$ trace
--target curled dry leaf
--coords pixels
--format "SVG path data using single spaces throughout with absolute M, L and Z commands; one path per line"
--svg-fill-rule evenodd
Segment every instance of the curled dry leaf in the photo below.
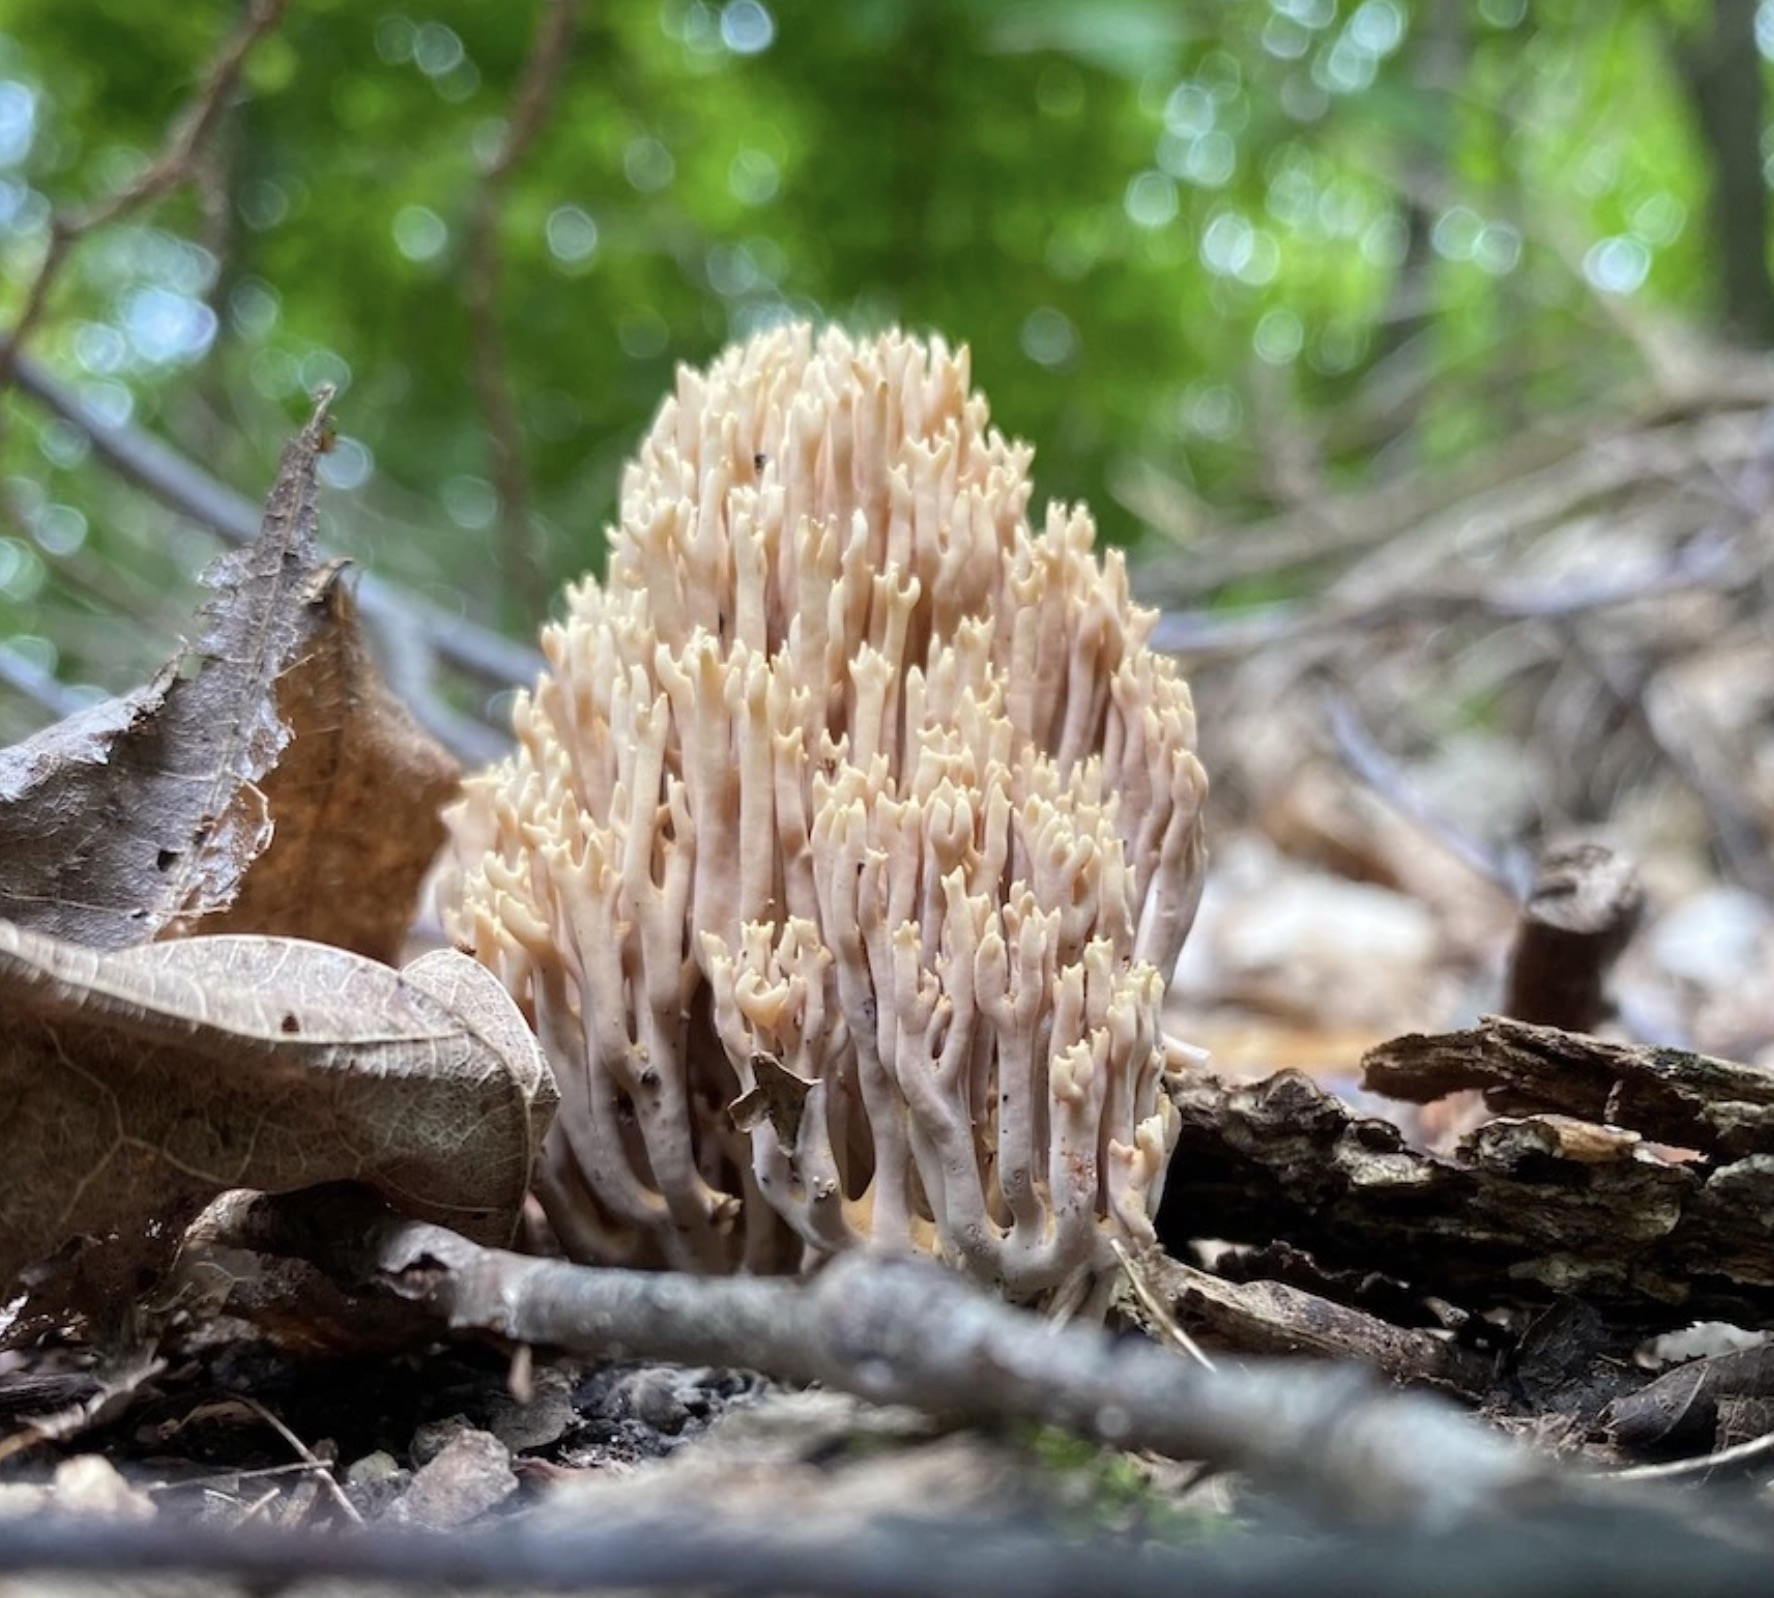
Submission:
M 459 771 L 454 759 L 422 729 L 384 683 L 363 642 L 353 602 L 336 565 L 318 574 L 315 598 L 305 603 L 310 633 L 302 655 L 277 682 L 277 707 L 291 738 L 276 765 L 260 782 L 274 826 L 270 846 L 248 867 L 233 904 L 202 921 L 202 933 L 254 932 L 312 939 L 392 964 L 398 960 L 421 881 L 445 836 L 440 810 L 457 792 Z
M 404 1213 L 428 1217 L 486 1241 L 507 1241 L 513 1233 L 537 1146 L 552 1114 L 556 1088 L 533 1037 L 496 978 L 452 950 L 429 955 L 398 972 L 350 952 L 293 939 L 224 935 L 100 953 L 0 922 L 0 1163 L 0 1282 L 77 1236 L 180 1224 L 217 1191 L 240 1187 L 282 1192 L 336 1179 L 366 1182 Z
M 1774 1350 L 1764 1346 L 1697 1360 L 1666 1373 L 1638 1391 L 1613 1402 L 1605 1419 L 1614 1437 L 1626 1446 L 1667 1451 L 1705 1451 L 1729 1442 L 1714 1435 L 1730 1409 L 1750 1401 L 1767 1401 L 1774 1396 Z
M 390 962 L 397 956 L 422 877 L 443 836 L 438 810 L 455 788 L 455 762 L 393 701 L 368 661 L 337 563 L 322 561 L 317 546 L 316 462 L 330 439 L 324 396 L 304 432 L 286 449 L 256 544 L 220 557 L 203 579 L 214 591 L 200 643 L 174 657 L 147 686 L 61 721 L 0 756 L 0 917 L 93 948 L 120 949 L 172 932 L 224 930 L 317 938 Z

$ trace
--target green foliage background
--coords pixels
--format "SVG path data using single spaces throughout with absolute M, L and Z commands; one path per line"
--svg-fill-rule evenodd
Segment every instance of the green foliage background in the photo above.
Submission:
M 1704 322 L 1711 293 L 1701 226 L 1707 175 L 1664 44 L 1685 8 L 1626 0 L 591 0 L 553 113 L 506 193 L 500 319 L 534 487 L 535 533 L 551 584 L 597 564 L 621 461 L 672 380 L 672 368 L 782 315 L 911 326 L 966 340 L 1001 425 L 1038 443 L 1038 492 L 1090 501 L 1108 538 L 1142 536 L 1129 487 L 1149 467 L 1224 513 L 1245 514 L 1302 491 L 1286 463 L 1307 461 L 1306 491 L 1462 457 L 1555 410 L 1616 403 L 1638 360 L 1621 321 L 1667 313 Z M 333 538 L 373 567 L 520 632 L 535 620 L 497 568 L 492 458 L 470 376 L 461 243 L 479 172 L 498 142 L 536 21 L 535 7 L 456 0 L 299 0 L 259 50 L 194 189 L 83 241 L 30 351 L 109 413 L 155 433 L 256 498 L 316 383 L 341 385 Z M 195 0 L 0 0 L 0 310 L 9 321 L 42 251 L 50 211 L 114 191 L 153 151 L 240 8 Z M 125 684 L 179 630 L 209 539 L 106 476 L 71 429 L 14 394 L 3 403 L 0 638 L 71 683 Z M 0 692 L 1 733 L 42 716 Z M 1431 32 L 1453 25 L 1454 43 L 1429 60 Z M 1429 249 L 1408 264 L 1413 212 Z

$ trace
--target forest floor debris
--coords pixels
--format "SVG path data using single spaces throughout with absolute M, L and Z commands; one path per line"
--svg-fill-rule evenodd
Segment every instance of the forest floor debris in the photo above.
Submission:
M 1084 1506 L 1079 1527 L 1175 1531 L 1174 1515 L 1260 1514 L 1261 1493 L 1230 1491 L 1227 1470 L 1413 1527 L 1516 1506 L 1525 1490 L 1586 1505 L 1592 1477 L 1556 1474 L 1554 1461 L 1719 1460 L 1753 1479 L 1774 1411 L 1774 1364 L 1755 1340 L 1774 1319 L 1770 1060 L 1774 1053 L 1774 913 L 1740 846 L 1769 828 L 1757 772 L 1769 755 L 1747 640 L 1762 623 L 1740 568 L 1767 532 L 1762 508 L 1727 496 L 1715 510 L 1734 559 L 1683 564 L 1693 489 L 1665 529 L 1679 574 L 1641 595 L 1557 605 L 1492 604 L 1512 627 L 1552 627 L 1578 661 L 1607 652 L 1606 682 L 1684 680 L 1722 738 L 1632 714 L 1571 726 L 1569 662 L 1530 647 L 1508 657 L 1466 612 L 1287 628 L 1248 660 L 1227 642 L 1196 671 L 1205 727 L 1252 730 L 1224 759 L 1217 868 L 1171 1004 L 1177 1035 L 1213 1049 L 1215 1066 L 1182 1089 L 1184 1130 L 1162 1226 L 1171 1254 L 1129 1259 L 1116 1313 L 1126 1328 L 1156 1322 L 1181 1352 L 1100 1343 L 1081 1329 L 1052 1333 L 942 1277 L 906 1286 L 887 1268 L 845 1262 L 809 1287 L 582 1274 L 357 1209 L 322 1235 L 317 1197 L 238 1204 L 214 1214 L 121 1359 L 98 1362 L 77 1335 L 42 1337 L 0 1367 L 0 1405 L 12 1437 L 0 1466 L 0 1511 L 80 1506 L 120 1524 L 201 1521 L 236 1527 L 493 1528 L 605 1503 L 612 1569 L 641 1570 L 619 1532 L 675 1469 L 730 1478 L 741 1542 L 782 1502 L 869 1527 L 921 1497 L 994 1517 Z M 1326 1375 L 1248 1364 L 1270 1354 L 1335 1358 L 1460 1399 L 1514 1439 Z M 909 1402 L 902 1413 L 779 1392 L 764 1377 Z M 781 1446 L 743 1469 L 724 1452 L 750 1413 Z M 281 667 L 267 653 L 260 710 L 282 714 Z M 236 778 L 276 799 L 276 753 Z M 870 1319 L 896 1353 L 831 1336 Z M 1214 1467 L 1206 1487 L 1140 1443 Z M 1694 1320 L 1724 1323 L 1668 1363 Z M 1516 529 L 1528 560 L 1556 525 Z M 941 1591 L 939 1558 L 906 1590 Z M 1042 1422 L 1082 1434 L 1056 1451 Z

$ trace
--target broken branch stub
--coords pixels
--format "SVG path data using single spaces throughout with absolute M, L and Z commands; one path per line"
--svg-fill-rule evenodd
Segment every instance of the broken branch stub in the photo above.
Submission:
M 1523 907 L 1511 953 L 1503 1013 L 1518 1021 L 1580 1032 L 1592 1031 L 1607 1013 L 1605 987 L 1609 972 L 1630 941 L 1643 915 L 1646 893 L 1632 860 L 1598 842 L 1578 839 L 1549 848 L 1540 859 L 1532 889 Z
M 536 1152 L 556 1102 L 553 1079 L 517 1009 L 494 977 L 452 950 L 428 955 L 399 972 L 346 951 L 292 939 L 226 935 L 99 953 L 0 922 L 0 1152 L 8 1177 L 0 1193 L 0 1281 L 75 1238 L 149 1226 L 173 1232 L 215 1193 L 237 1186 L 281 1192 L 339 1179 L 365 1182 L 403 1213 L 428 1217 L 491 1242 L 512 1237 Z

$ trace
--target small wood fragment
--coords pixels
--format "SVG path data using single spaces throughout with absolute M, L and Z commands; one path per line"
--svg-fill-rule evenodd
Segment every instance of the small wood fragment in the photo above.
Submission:
M 1492 1359 L 1431 1330 L 1400 1328 L 1367 1313 L 1274 1281 L 1236 1283 L 1153 1252 L 1142 1261 L 1146 1280 L 1181 1325 L 1209 1341 L 1249 1353 L 1359 1361 L 1398 1382 L 1421 1382 L 1477 1400 L 1492 1386 Z

